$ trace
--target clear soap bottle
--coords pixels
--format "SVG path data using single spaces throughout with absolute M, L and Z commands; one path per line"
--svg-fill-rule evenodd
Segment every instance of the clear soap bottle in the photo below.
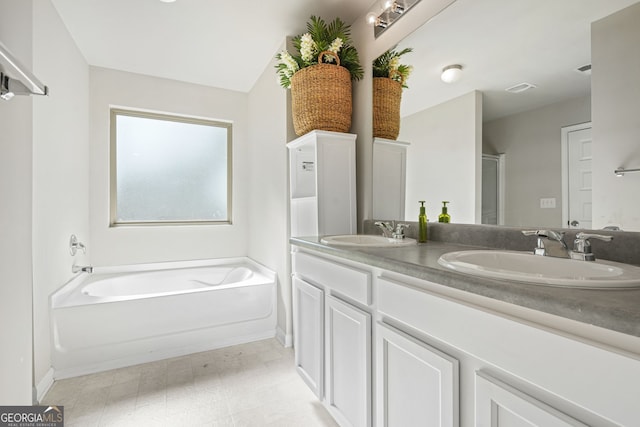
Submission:
M 421 205 L 418 220 L 419 224 L 418 237 L 418 243 L 425 243 L 427 240 L 427 219 L 425 207 L 424 205 L 425 201 L 418 201 Z
M 447 203 L 449 203 L 449 201 L 443 201 L 442 213 L 440 214 L 438 218 L 438 222 L 443 223 L 450 223 L 451 218 L 449 214 L 448 213 Z

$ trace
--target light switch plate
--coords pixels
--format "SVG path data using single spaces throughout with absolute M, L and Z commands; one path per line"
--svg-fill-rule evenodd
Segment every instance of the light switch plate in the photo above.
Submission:
M 556 198 L 541 198 L 540 201 L 540 208 L 545 209 L 556 208 Z

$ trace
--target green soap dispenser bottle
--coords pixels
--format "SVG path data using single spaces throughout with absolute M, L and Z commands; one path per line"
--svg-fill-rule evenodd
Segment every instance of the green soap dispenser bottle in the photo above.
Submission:
M 420 209 L 420 213 L 418 219 L 419 224 L 418 237 L 418 243 L 425 243 L 427 240 L 427 219 L 425 207 L 424 205 L 425 201 L 418 201 L 421 205 Z
M 440 214 L 438 218 L 438 222 L 443 223 L 450 223 L 450 219 L 451 219 L 450 215 L 448 213 L 447 203 L 449 203 L 449 201 L 443 201 L 442 213 Z

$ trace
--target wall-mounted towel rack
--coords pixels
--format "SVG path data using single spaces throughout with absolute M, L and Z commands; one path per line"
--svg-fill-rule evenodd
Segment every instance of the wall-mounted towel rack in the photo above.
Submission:
M 640 172 L 640 168 L 629 168 L 629 169 L 620 167 L 622 168 L 619 168 L 614 171 L 614 172 L 617 177 L 621 177 L 625 175 L 627 173 L 636 172 Z
M 0 41 L 0 99 L 9 100 L 16 95 L 48 95 L 48 88 L 43 84 L 13 56 L 5 46 Z

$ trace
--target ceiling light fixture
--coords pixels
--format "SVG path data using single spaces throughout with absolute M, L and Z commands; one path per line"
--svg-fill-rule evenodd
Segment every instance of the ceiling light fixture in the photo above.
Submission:
M 176 1 L 177 0 L 160 0 L 161 2 L 166 3 L 172 3 Z
M 461 78 L 462 70 L 462 66 L 458 64 L 454 64 L 443 68 L 441 76 L 441 80 L 446 83 L 452 83 L 456 82 Z
M 382 0 L 379 7 L 378 11 L 368 13 L 366 16 L 366 22 L 374 27 L 374 35 L 376 38 L 381 34 L 412 7 L 417 4 L 420 0 Z

